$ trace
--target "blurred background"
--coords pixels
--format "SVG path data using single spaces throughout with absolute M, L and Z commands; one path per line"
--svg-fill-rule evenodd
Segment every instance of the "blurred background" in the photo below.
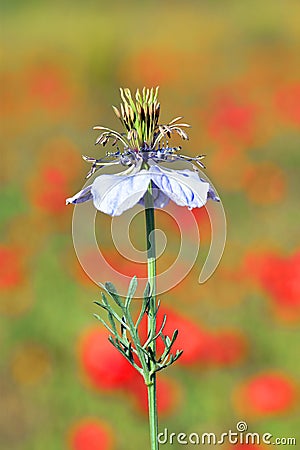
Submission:
M 237 421 L 246 420 L 250 431 L 300 439 L 299 431 L 300 243 L 299 239 L 300 53 L 299 2 L 291 0 L 198 1 L 86 2 L 1 0 L 1 140 L 0 349 L 0 448 L 12 450 L 134 450 L 148 446 L 147 406 L 143 383 L 107 341 L 107 334 L 93 316 L 101 292 L 81 269 L 72 245 L 71 226 L 73 207 L 65 207 L 65 199 L 81 189 L 88 169 L 80 154 L 96 155 L 94 125 L 119 126 L 110 105 L 119 103 L 119 86 L 132 88 L 159 85 L 163 123 L 181 114 L 192 127 L 189 141 L 184 144 L 184 154 L 206 153 L 207 173 L 222 197 L 228 221 L 228 241 L 222 261 L 214 276 L 204 285 L 198 285 L 198 266 L 176 288 L 162 296 L 162 311 L 169 314 L 167 330 L 180 329 L 177 347 L 185 349 L 182 359 L 159 377 L 160 430 L 167 428 L 172 432 L 223 432 L 236 429 Z M 108 238 L 103 240 L 107 256 L 122 273 L 133 275 L 146 267 L 131 264 L 117 254 Z M 176 227 L 160 212 L 157 221 L 170 237 L 164 266 L 176 255 Z M 194 211 L 201 233 L 203 253 L 208 250 L 210 231 L 205 210 Z M 227 449 L 261 449 L 262 445 L 227 445 L 222 446 Z M 109 228 L 110 218 L 102 215 L 97 222 L 105 231 Z M 136 226 L 135 238 L 143 242 L 143 229 Z M 170 448 L 182 448 L 174 443 Z

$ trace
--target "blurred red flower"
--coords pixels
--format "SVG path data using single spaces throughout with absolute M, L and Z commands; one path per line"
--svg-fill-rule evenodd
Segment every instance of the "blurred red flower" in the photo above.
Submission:
M 256 444 L 248 443 L 249 444 L 243 443 L 245 444 L 237 443 L 239 444 L 235 444 L 230 447 L 231 450 L 258 450 L 262 449 L 262 446 Z
M 67 138 L 59 138 L 48 141 L 42 149 L 42 154 L 33 177 L 29 179 L 29 195 L 32 202 L 38 209 L 53 215 L 60 215 L 66 212 L 65 201 L 71 188 L 71 184 L 78 175 L 80 168 L 77 149 Z
M 208 130 L 211 136 L 215 139 L 222 142 L 233 139 L 242 142 L 247 143 L 251 142 L 254 132 L 254 124 L 256 109 L 253 105 L 244 104 L 240 104 L 229 94 L 223 94 L 216 99 L 213 110 L 208 123 Z
M 128 260 L 118 253 L 113 249 L 102 249 L 94 248 L 88 249 L 84 250 L 81 249 L 78 255 L 80 262 L 76 259 L 72 258 L 71 265 L 71 272 L 78 282 L 86 286 L 92 286 L 93 281 L 97 280 L 103 282 L 109 280 L 116 286 L 119 291 L 127 292 L 129 282 L 131 277 L 135 275 L 139 278 L 147 279 L 147 271 L 146 264 L 136 263 Z
M 292 309 L 294 313 L 300 313 L 300 250 L 289 257 L 280 256 L 272 253 L 260 254 L 251 253 L 246 256 L 243 268 L 245 275 L 257 281 L 262 288 L 268 293 L 278 308 Z
M 113 447 L 113 434 L 110 428 L 106 424 L 95 418 L 86 418 L 72 425 L 72 427 L 68 434 L 68 446 L 70 450 L 111 450 Z
M 113 346 L 108 340 L 108 334 L 105 329 L 97 328 L 92 328 L 84 333 L 80 340 L 79 352 L 80 364 L 85 377 L 96 388 L 102 390 L 126 389 L 126 392 L 133 396 L 135 399 L 137 407 L 142 411 L 147 412 L 148 405 L 147 394 L 147 390 L 142 377 L 125 359 Z M 159 376 L 157 381 L 158 401 L 158 412 L 164 414 L 168 413 L 174 409 L 178 401 L 178 393 L 177 386 L 172 382 Z
M 215 332 L 208 330 L 189 319 L 171 310 L 160 308 L 157 317 L 157 332 L 162 322 L 165 313 L 168 317 L 163 332 L 165 335 L 172 336 L 176 328 L 179 332 L 171 353 L 175 354 L 177 349 L 184 351 L 178 360 L 178 364 L 185 365 L 195 364 L 199 363 L 205 366 L 219 366 L 235 364 L 243 359 L 247 350 L 247 344 L 244 336 L 237 330 L 222 330 Z M 160 338 L 156 340 L 158 354 L 162 353 L 164 349 L 163 340 Z M 144 322 L 141 326 L 145 327 L 144 334 L 146 337 L 146 327 Z
M 193 208 L 191 211 L 185 208 L 179 207 L 172 202 L 169 206 L 169 210 L 171 215 L 170 219 L 166 213 L 162 218 L 162 229 L 172 230 L 172 233 L 178 236 L 182 233 L 188 233 L 194 226 L 198 228 L 200 240 L 206 242 L 210 239 L 211 235 L 211 227 L 209 215 L 205 206 L 201 208 Z M 191 213 L 194 217 L 195 221 L 188 217 Z M 172 215 L 174 218 L 173 220 Z
M 66 69 L 54 63 L 49 62 L 30 67 L 25 75 L 28 92 L 31 102 L 35 102 L 36 106 L 43 108 L 50 112 L 57 114 L 71 109 L 73 105 L 74 88 L 72 88 L 71 77 L 70 78 L 71 73 Z
M 237 399 L 239 409 L 244 413 L 248 413 L 252 415 L 265 415 L 282 413 L 291 409 L 295 402 L 297 394 L 297 390 L 293 381 L 287 375 L 274 372 L 267 372 L 254 376 L 245 382 L 239 389 Z
M 135 376 L 135 370 L 130 364 L 114 347 L 108 340 L 108 331 L 100 327 L 94 327 L 84 332 L 80 339 L 79 348 L 79 358 L 81 368 L 86 379 L 95 387 L 100 389 L 107 390 L 118 388 L 124 388 Z
M 101 249 L 102 254 L 109 265 L 116 271 L 127 276 L 132 278 L 134 275 L 138 278 L 142 278 L 147 279 L 147 261 L 145 256 L 145 263 L 137 262 L 130 260 L 126 258 L 121 254 L 118 251 L 115 247 L 111 247 L 106 249 Z
M 61 169 L 48 165 L 40 170 L 37 177 L 37 181 L 34 184 L 31 194 L 31 198 L 33 203 L 37 208 L 54 215 L 62 213 L 66 210 L 65 205 L 65 199 L 67 198 L 69 189 L 66 177 Z
M 209 353 L 209 348 L 211 341 L 211 334 L 205 329 L 191 320 L 171 310 L 160 307 L 157 317 L 157 332 L 162 324 L 164 314 L 167 314 L 167 319 L 166 324 L 163 330 L 163 334 L 171 337 L 176 328 L 179 332 L 171 353 L 175 354 L 176 350 L 185 350 L 177 362 L 183 365 L 186 365 L 207 360 Z M 161 338 L 157 338 L 157 348 L 158 354 L 162 353 L 164 349 L 164 344 Z
M 22 263 L 19 249 L 10 247 L 4 245 L 0 245 L 0 289 L 10 289 L 15 287 L 19 285 L 23 282 L 24 278 Z
M 198 226 L 200 236 L 200 240 L 206 242 L 210 240 L 211 238 L 211 225 L 209 215 L 206 208 L 202 207 L 203 208 L 195 208 L 191 210 L 191 211 L 194 216 Z
M 78 177 L 81 173 L 84 177 L 86 168 L 83 168 L 80 157 L 81 153 L 80 149 L 76 146 L 72 140 L 64 136 L 48 139 L 40 150 L 41 155 L 39 159 L 38 168 L 44 169 L 48 166 L 50 160 L 50 166 L 54 168 L 59 168 L 68 182 L 73 182 L 78 183 Z
M 292 123 L 299 126 L 300 124 L 300 84 L 292 84 L 283 87 L 276 93 L 275 98 L 275 104 L 279 111 L 282 117 L 286 119 Z

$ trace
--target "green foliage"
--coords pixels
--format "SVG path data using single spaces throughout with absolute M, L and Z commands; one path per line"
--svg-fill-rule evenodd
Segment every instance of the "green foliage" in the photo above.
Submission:
M 130 309 L 130 305 L 137 288 L 137 278 L 135 275 L 131 280 L 125 302 L 122 301 L 114 285 L 107 281 L 103 287 L 114 302 L 117 307 L 122 311 L 120 315 L 109 302 L 104 292 L 101 293 L 102 298 L 102 302 L 95 301 L 94 303 L 104 309 L 107 313 L 109 324 L 100 316 L 96 314 L 93 315 L 108 329 L 111 334 L 108 339 L 111 343 L 131 364 L 144 378 L 147 385 L 150 381 L 153 374 L 166 368 L 175 362 L 182 354 L 184 350 L 177 350 L 174 356 L 170 353 L 178 335 L 178 330 L 175 330 L 171 338 L 163 333 L 164 328 L 168 317 L 164 315 L 163 321 L 158 332 L 154 330 L 148 334 L 147 339 L 143 343 L 139 331 L 139 327 L 142 320 L 146 318 L 148 314 L 149 296 L 149 284 L 147 283 L 144 293 L 144 297 L 138 318 L 135 324 Z M 154 354 L 150 345 L 159 338 L 163 340 L 165 347 L 162 354 L 158 356 Z M 155 312 L 155 316 L 157 315 L 159 308 L 159 303 Z M 139 363 L 135 362 L 137 358 Z

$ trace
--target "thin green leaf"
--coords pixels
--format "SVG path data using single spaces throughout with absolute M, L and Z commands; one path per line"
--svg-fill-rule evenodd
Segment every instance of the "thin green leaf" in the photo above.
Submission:
M 138 283 L 137 282 L 137 278 L 135 275 L 131 280 L 129 286 L 127 296 L 125 303 L 125 308 L 128 309 L 136 291 Z
M 113 334 L 115 333 L 113 331 L 109 326 L 104 320 L 105 319 L 100 318 L 102 317 L 96 314 L 94 314 L 94 317 L 102 323 L 108 330 L 110 332 Z
M 116 289 L 114 285 L 110 282 L 106 282 L 105 284 L 105 288 L 106 290 L 110 295 L 118 306 L 123 309 L 124 307 L 124 305 L 119 295 L 118 294 Z
M 118 337 L 118 333 L 116 327 L 115 321 L 113 315 L 109 310 L 108 312 L 108 318 L 111 325 L 114 333 L 116 337 L 117 335 Z
M 101 292 L 101 296 L 103 304 L 109 307 L 110 306 L 108 300 L 106 296 L 103 292 Z

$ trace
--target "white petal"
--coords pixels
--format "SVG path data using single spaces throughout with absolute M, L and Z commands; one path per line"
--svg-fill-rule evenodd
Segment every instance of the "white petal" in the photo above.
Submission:
M 112 174 L 101 175 L 95 179 L 92 185 L 91 191 L 93 198 L 94 206 L 101 211 L 112 216 L 117 216 L 122 214 L 126 210 L 131 208 L 138 203 L 145 193 L 151 180 L 149 171 L 144 169 L 136 173 L 130 175 Z
M 207 201 L 209 189 L 209 183 L 201 180 L 196 172 L 187 169 L 183 170 L 175 170 L 164 168 L 157 166 L 152 166 L 149 171 L 151 174 L 151 178 L 161 191 L 177 204 L 180 206 L 188 206 L 190 209 L 203 206 Z
M 88 201 L 92 199 L 91 189 L 91 185 L 88 186 L 80 191 L 72 197 L 67 199 L 66 200 L 66 205 L 70 204 L 71 203 L 77 204 L 78 203 L 82 203 Z

